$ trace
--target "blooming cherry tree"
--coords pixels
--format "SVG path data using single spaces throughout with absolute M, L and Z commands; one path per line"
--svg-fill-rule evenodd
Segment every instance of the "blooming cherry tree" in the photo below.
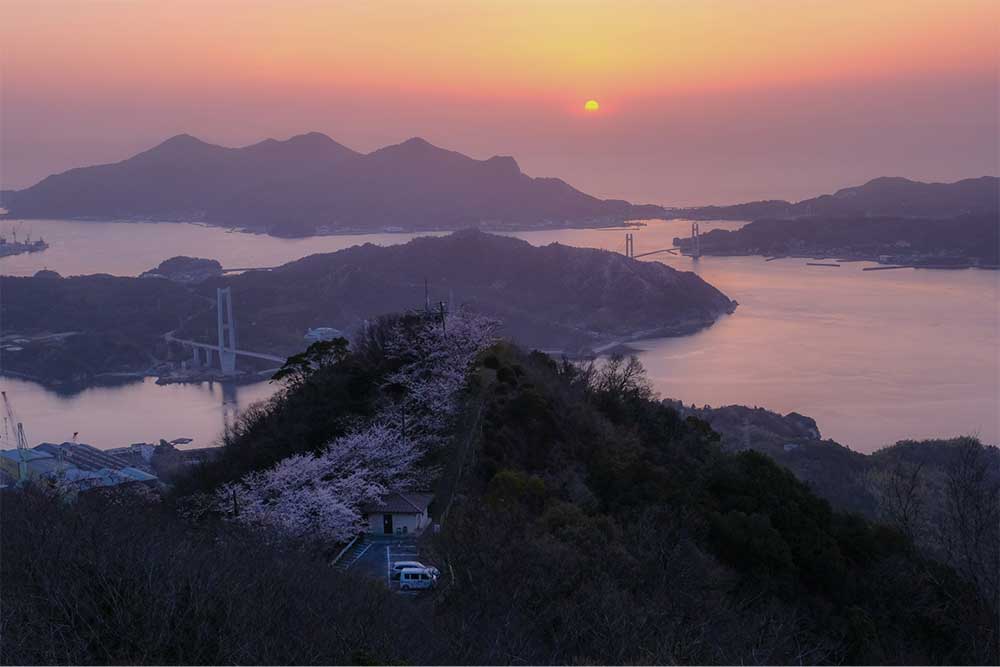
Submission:
M 286 458 L 268 470 L 251 473 L 238 482 L 219 488 L 215 497 L 216 507 L 231 519 L 250 525 L 272 528 L 299 540 L 343 543 L 362 529 L 361 505 L 377 501 L 389 493 L 413 489 L 430 481 L 421 478 L 418 463 L 431 448 L 443 445 L 458 409 L 468 370 L 478 352 L 493 342 L 498 322 L 463 311 L 442 323 L 430 317 L 396 323 L 387 346 L 387 353 L 403 364 L 385 379 L 384 388 L 392 387 L 404 405 L 395 407 L 387 402 L 370 423 L 329 443 L 318 455 L 306 454 Z

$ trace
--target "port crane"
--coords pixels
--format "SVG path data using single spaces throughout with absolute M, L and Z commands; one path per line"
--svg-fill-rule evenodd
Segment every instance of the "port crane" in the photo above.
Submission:
M 18 481 L 22 482 L 28 478 L 28 449 L 27 441 L 22 422 L 18 421 L 16 417 L 10 400 L 4 390 L 0 394 L 3 400 L 6 415 L 5 420 L 5 437 L 9 437 L 7 433 L 6 428 L 8 423 L 14 430 L 16 442 L 16 448 L 18 455 Z
M 13 410 L 12 404 L 5 391 L 1 391 L 0 394 L 3 400 L 6 417 L 5 421 L 9 423 L 14 430 L 16 442 L 16 447 L 20 452 L 28 449 L 27 441 L 22 422 L 18 421 Z

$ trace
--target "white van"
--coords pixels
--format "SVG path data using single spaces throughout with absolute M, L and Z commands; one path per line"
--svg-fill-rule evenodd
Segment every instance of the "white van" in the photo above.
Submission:
M 399 580 L 402 570 L 407 569 L 422 569 L 427 571 L 435 578 L 441 575 L 437 567 L 429 566 L 417 561 L 398 561 L 393 564 L 392 569 L 392 580 Z
M 428 589 L 434 587 L 437 579 L 425 568 L 406 568 L 400 571 L 400 589 L 405 591 L 407 590 Z

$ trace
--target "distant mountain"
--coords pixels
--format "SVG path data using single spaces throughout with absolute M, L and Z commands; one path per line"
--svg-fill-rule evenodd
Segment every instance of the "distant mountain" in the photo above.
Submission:
M 972 214 L 995 213 L 1000 205 L 1000 178 L 984 176 L 979 178 L 961 180 L 954 183 L 924 183 L 897 177 L 876 178 L 860 186 L 842 189 L 832 194 L 802 201 L 792 207 L 791 215 L 854 216 L 892 216 L 933 218 Z
M 713 205 L 698 207 L 667 209 L 669 218 L 699 220 L 753 220 L 766 217 L 782 217 L 790 215 L 793 203 L 783 200 L 765 200 L 731 205 Z
M 240 149 L 226 148 L 206 143 L 188 135 L 178 135 L 149 150 L 117 163 L 75 169 L 48 177 L 30 188 L 8 194 L 6 203 L 11 216 L 20 217 L 126 218 L 141 217 L 160 219 L 206 219 L 208 213 L 239 194 L 282 182 L 291 182 L 335 169 L 336 165 L 359 155 L 318 132 L 294 137 L 284 142 L 268 140 Z
M 380 231 L 389 227 L 409 230 L 456 229 L 474 226 L 497 230 L 566 226 L 581 227 L 607 225 L 631 219 L 672 218 L 755 220 L 765 218 L 890 216 L 942 218 L 965 214 L 996 213 L 1000 199 L 1000 178 L 987 176 L 950 183 L 923 183 L 895 177 L 877 178 L 864 184 L 795 203 L 781 200 L 766 200 L 732 205 L 666 209 L 656 205 L 635 205 L 623 200 L 604 200 L 585 194 L 557 178 L 534 178 L 523 174 L 512 156 L 497 156 L 480 161 L 415 138 L 365 154 L 351 150 L 323 134 L 314 132 L 279 141 L 270 139 L 242 148 L 222 148 L 183 133 L 119 163 L 79 168 L 51 176 L 24 190 L 0 192 L 0 204 L 12 218 L 143 219 L 194 221 L 249 228 L 281 236 L 304 236 L 318 233 Z
M 1000 205 L 1000 178 L 988 176 L 961 180 L 954 183 L 925 183 L 897 177 L 883 177 L 874 179 L 860 186 L 841 189 L 830 195 L 824 195 L 794 203 L 781 200 L 762 201 L 726 206 L 708 206 L 668 210 L 671 218 L 755 220 L 765 218 L 792 218 L 818 216 L 839 217 L 892 216 L 898 217 L 941 218 L 963 215 L 996 214 Z
M 532 178 L 522 173 L 513 157 L 499 156 L 479 161 L 416 138 L 362 155 L 319 133 L 308 133 L 283 141 L 268 140 L 242 148 L 226 148 L 209 144 L 188 135 L 178 135 L 149 150 L 118 163 L 81 168 L 54 175 L 27 189 L 5 193 L 5 203 L 11 216 L 27 218 L 52 217 L 110 219 L 200 220 L 220 225 L 250 227 L 285 236 L 309 235 L 321 231 L 367 231 L 393 227 L 412 229 L 452 229 L 483 224 L 494 228 L 601 224 L 662 214 L 662 208 L 591 197 L 554 178 Z

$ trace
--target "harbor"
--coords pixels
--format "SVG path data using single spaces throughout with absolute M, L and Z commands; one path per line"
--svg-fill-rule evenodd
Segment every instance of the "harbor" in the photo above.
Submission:
M 0 258 L 10 256 L 28 253 L 35 253 L 43 251 L 49 248 L 48 243 L 41 237 L 33 241 L 29 232 L 23 239 L 19 241 L 16 228 L 11 230 L 11 237 L 9 241 L 7 236 L 0 236 Z

